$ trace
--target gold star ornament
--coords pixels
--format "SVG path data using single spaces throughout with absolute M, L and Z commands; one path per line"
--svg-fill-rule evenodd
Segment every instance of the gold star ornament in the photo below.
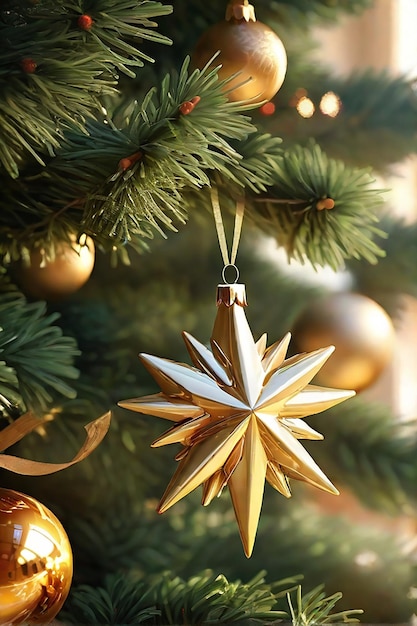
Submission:
M 323 411 L 354 395 L 355 391 L 325 388 L 309 384 L 334 350 L 333 346 L 285 359 L 291 334 L 267 348 L 265 334 L 255 343 L 245 315 L 246 298 L 244 284 L 228 284 L 217 286 L 217 313 L 211 339 L 211 350 L 187 333 L 182 333 L 194 367 L 146 354 L 140 355 L 145 366 L 161 388 L 161 393 L 123 401 L 118 405 L 131 410 L 170 420 L 176 424 L 153 443 L 153 448 L 177 442 L 183 446 L 176 458 L 179 464 L 159 504 L 158 511 L 162 513 L 196 488 L 203 484 L 202 504 L 207 506 L 215 496 L 219 496 L 226 485 L 229 489 L 246 557 L 252 554 L 262 504 L 265 479 L 286 498 L 291 496 L 289 479 L 297 479 L 334 494 L 339 493 L 301 444 L 300 439 L 320 440 L 323 436 L 304 423 L 301 418 Z

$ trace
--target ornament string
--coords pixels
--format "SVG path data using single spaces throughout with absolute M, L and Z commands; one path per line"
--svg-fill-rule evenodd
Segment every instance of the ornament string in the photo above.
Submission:
M 239 270 L 235 264 L 242 228 L 245 207 L 243 197 L 236 201 L 236 207 L 233 236 L 230 257 L 229 256 L 227 241 L 224 225 L 217 188 L 213 187 L 211 190 L 211 200 L 215 224 L 221 253 L 224 265 L 222 273 L 223 280 L 226 283 L 225 273 L 227 268 L 234 268 L 236 275 L 234 282 L 236 283 L 239 277 Z

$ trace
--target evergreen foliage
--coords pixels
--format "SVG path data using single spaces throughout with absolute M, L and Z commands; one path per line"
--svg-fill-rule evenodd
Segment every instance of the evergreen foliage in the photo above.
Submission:
M 138 623 L 170 625 L 189 624 L 203 625 L 214 624 L 251 624 L 254 620 L 265 623 L 289 620 L 287 611 L 273 609 L 282 597 L 286 596 L 291 616 L 291 623 L 295 626 L 308 626 L 338 622 L 356 622 L 351 616 L 362 613 L 354 610 L 331 613 L 342 594 L 326 597 L 321 586 L 302 596 L 300 585 L 287 586 L 295 581 L 285 580 L 266 585 L 262 572 L 245 584 L 240 581 L 231 583 L 222 575 L 217 576 L 210 573 L 203 573 L 185 581 L 167 572 L 148 586 L 143 581 L 125 580 L 120 576 L 108 576 L 104 587 L 94 588 L 86 585 L 78 587 L 63 615 L 68 623 L 99 624 L 134 624 Z M 293 607 L 292 591 L 296 601 Z
M 376 235 L 383 236 L 383 232 L 374 225 L 378 219 L 372 210 L 380 205 L 382 199 L 371 185 L 372 181 L 368 172 L 355 169 L 349 170 L 339 161 L 327 159 L 317 144 L 308 148 L 295 148 L 291 153 L 287 153 L 278 165 L 271 196 L 266 201 L 266 212 L 273 225 L 278 242 L 287 252 L 288 256 L 302 262 L 307 258 L 313 266 L 329 266 L 336 270 L 342 267 L 346 258 L 358 258 L 365 259 L 370 263 L 376 263 L 382 252 L 373 239 Z M 334 201 L 334 206 L 329 210 L 320 208 L 320 201 L 327 199 Z M 363 208 L 364 204 L 369 210 L 364 215 Z
M 353 615 L 357 615 L 362 612 L 353 610 L 336 613 L 331 612 L 338 601 L 343 595 L 339 593 L 334 594 L 326 598 L 321 585 L 302 597 L 302 586 L 298 586 L 296 592 L 296 603 L 294 606 L 291 598 L 291 594 L 287 593 L 288 602 L 292 619 L 293 626 L 306 626 L 309 624 L 319 624 L 336 623 L 342 621 L 345 623 L 359 621 L 349 616 Z
M 42 164 L 59 147 L 64 130 L 75 127 L 84 132 L 86 117 L 96 117 L 100 109 L 100 98 L 107 94 L 114 94 L 118 80 L 117 72 L 121 71 L 133 76 L 130 66 L 143 65 L 143 55 L 133 43 L 148 39 L 162 43 L 170 43 L 167 38 L 152 31 L 156 24 L 151 18 L 169 13 L 171 8 L 156 2 L 138 3 L 134 1 L 74 2 L 57 3 L 46 0 L 35 4 L 24 0 L 5 2 L 1 10 L 0 76 L 1 100 L 0 133 L 0 160 L 8 175 L 17 179 L 20 170 L 32 157 Z M 94 29 L 88 33 L 78 25 L 77 19 L 85 11 L 94 19 Z M 33 65 L 25 65 L 24 60 L 31 60 Z
M 17 293 L 3 294 L 0 304 L 0 348 L 3 359 L 0 363 L 0 394 L 13 404 L 18 405 L 21 411 L 29 409 L 40 414 L 47 412 L 49 407 L 58 394 L 74 399 L 77 392 L 65 381 L 77 378 L 79 373 L 73 365 L 73 359 L 79 352 L 73 339 L 64 336 L 60 327 L 54 325 L 60 315 L 52 313 L 46 316 L 46 303 L 42 302 L 27 303 L 24 297 Z

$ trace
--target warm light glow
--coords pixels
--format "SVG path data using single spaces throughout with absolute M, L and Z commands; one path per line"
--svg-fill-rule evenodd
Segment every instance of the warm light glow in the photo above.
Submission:
M 37 556 L 34 552 L 25 548 L 23 548 L 20 553 L 19 558 L 18 556 L 17 561 L 19 565 L 23 565 L 28 562 L 35 560 Z
M 32 551 L 40 557 L 45 557 L 49 555 L 53 552 L 54 548 L 54 544 L 52 540 L 42 531 L 35 527 L 31 527 L 28 533 L 27 537 L 25 541 L 25 548 Z M 23 554 L 23 549 L 20 553 Z
M 297 103 L 296 108 L 298 113 L 304 118 L 311 118 L 315 111 L 315 107 L 314 104 L 310 98 L 303 96 Z
M 407 597 L 413 600 L 417 599 L 417 587 L 410 587 L 409 591 L 407 595 Z
M 366 550 L 356 555 L 354 559 L 356 564 L 362 567 L 371 567 L 375 565 L 378 561 L 378 555 L 374 551 L 370 550 Z
M 307 90 L 303 88 L 298 88 L 295 92 L 292 98 L 291 98 L 289 102 L 290 106 L 296 107 L 298 103 L 301 98 L 307 96 Z
M 341 107 L 341 101 L 339 97 L 334 92 L 330 91 L 322 96 L 320 103 L 320 109 L 323 114 L 333 118 L 339 114 Z
M 68 557 L 68 553 L 64 553 L 64 554 L 53 557 L 47 557 L 45 564 L 45 569 L 52 572 L 56 575 L 61 569 L 61 564 L 67 565 Z

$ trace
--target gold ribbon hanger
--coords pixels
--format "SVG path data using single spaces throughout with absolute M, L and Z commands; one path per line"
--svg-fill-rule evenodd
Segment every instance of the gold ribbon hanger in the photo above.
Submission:
M 221 253 L 224 265 L 222 272 L 223 281 L 226 283 L 225 273 L 227 268 L 232 268 L 236 271 L 235 284 L 239 278 L 239 270 L 235 264 L 242 228 L 245 206 L 243 196 L 236 201 L 236 206 L 234 227 L 231 252 L 229 257 L 227 241 L 217 187 L 211 187 L 211 200 L 215 224 Z

